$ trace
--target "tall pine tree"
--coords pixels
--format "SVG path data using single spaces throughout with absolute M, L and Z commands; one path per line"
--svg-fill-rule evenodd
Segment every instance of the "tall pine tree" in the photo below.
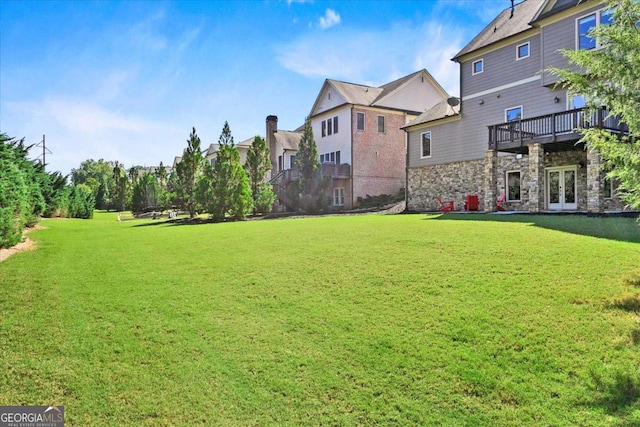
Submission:
M 212 218 L 217 221 L 223 221 L 229 216 L 235 219 L 243 218 L 251 212 L 252 206 L 251 191 L 247 175 L 241 164 L 239 152 L 235 146 L 228 122 L 225 122 L 218 142 L 219 148 L 212 166 L 207 165 L 203 176 L 199 183 L 199 199 Z
M 264 139 L 256 135 L 247 153 L 247 158 L 244 167 L 248 177 L 252 194 L 254 210 L 254 214 L 258 212 L 262 213 L 269 212 L 275 200 L 275 195 L 270 184 L 265 182 L 265 177 L 271 168 L 268 148 Z
M 296 157 L 295 163 L 299 173 L 299 181 L 294 184 L 299 198 L 299 205 L 303 211 L 311 213 L 317 213 L 322 211 L 329 203 L 329 197 L 325 194 L 330 185 L 331 177 L 323 177 L 321 173 L 319 157 L 315 140 L 313 134 L 310 117 L 306 117 L 304 126 Z M 287 193 L 291 194 L 290 189 Z
M 177 198 L 181 201 L 182 207 L 188 211 L 191 218 L 195 217 L 197 210 L 196 190 L 202 173 L 204 162 L 204 158 L 201 151 L 201 142 L 194 127 L 189 139 L 187 147 L 184 151 L 182 158 L 176 166 L 176 173 L 177 189 L 176 187 Z

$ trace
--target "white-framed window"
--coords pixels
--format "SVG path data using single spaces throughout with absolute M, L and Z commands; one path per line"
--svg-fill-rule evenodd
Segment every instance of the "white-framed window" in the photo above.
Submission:
M 283 157 L 284 156 L 280 155 L 278 157 L 278 171 L 282 171 L 283 169 Z
M 365 114 L 361 112 L 357 112 L 356 115 L 356 130 L 359 131 L 364 131 L 365 129 Z
M 334 188 L 333 193 L 333 206 L 344 206 L 344 188 Z
M 322 130 L 321 132 L 321 136 L 324 137 L 326 136 L 326 121 L 323 120 L 321 123 Z
M 576 19 L 576 50 L 589 50 L 601 47 L 600 41 L 590 36 L 589 31 L 597 26 L 609 24 L 612 22 L 613 14 L 613 9 L 604 9 L 594 12 Z
M 378 117 L 377 115 L 378 127 L 378 132 L 380 133 L 384 133 L 385 131 L 385 116 L 383 116 L 379 115 Z
M 506 201 L 521 201 L 521 171 L 506 171 Z
M 523 117 L 523 110 L 522 106 L 516 106 L 518 107 L 513 107 L 505 110 L 505 122 L 511 122 L 521 120 Z
M 332 124 L 333 122 L 331 118 L 327 120 L 327 135 L 332 135 L 333 131 L 332 130 Z
M 296 156 L 294 155 L 290 155 L 290 168 L 296 167 L 295 166 L 295 160 Z
M 479 60 L 473 62 L 472 65 L 472 75 L 474 75 L 482 73 L 484 68 L 483 65 L 483 59 L 479 59 Z
M 526 43 L 518 45 L 516 48 L 516 60 L 518 60 L 526 58 L 530 56 L 530 42 L 526 42 Z
M 339 150 L 333 152 L 321 154 L 320 157 L 320 162 L 323 163 L 331 163 L 340 164 L 340 151 Z
M 335 116 L 333 119 L 333 130 L 334 134 L 337 134 L 338 132 L 338 116 Z
M 421 158 L 427 158 L 431 157 L 431 140 L 432 138 L 431 131 L 428 131 L 421 134 Z

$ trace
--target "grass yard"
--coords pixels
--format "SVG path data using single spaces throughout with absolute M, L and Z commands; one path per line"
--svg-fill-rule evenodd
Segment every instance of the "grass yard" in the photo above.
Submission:
M 228 426 L 388 425 L 499 426 L 640 426 L 640 231 L 633 219 L 574 216 L 420 215 L 328 217 L 177 226 L 152 220 L 117 222 L 115 214 L 98 213 L 93 220 L 43 220 L 45 228 L 29 235 L 38 243 L 36 251 L 19 253 L 0 263 L 0 405 L 64 405 L 67 425 L 213 425 Z

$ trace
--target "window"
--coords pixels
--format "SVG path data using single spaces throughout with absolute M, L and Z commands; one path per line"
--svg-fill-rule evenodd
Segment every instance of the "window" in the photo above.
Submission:
M 530 43 L 528 42 L 517 46 L 516 51 L 516 60 L 518 60 L 526 58 L 530 56 Z
M 356 114 L 356 129 L 359 131 L 364 131 L 365 129 L 365 117 L 364 113 L 358 112 Z
M 336 115 L 333 119 L 333 130 L 334 134 L 337 134 L 338 132 L 338 118 Z
M 521 171 L 508 171 L 506 174 L 507 192 L 506 201 L 521 201 Z
M 588 50 L 601 47 L 600 41 L 590 36 L 589 31 L 599 25 L 606 25 L 612 23 L 613 13 L 613 9 L 605 9 L 595 12 L 583 17 L 576 19 L 576 50 Z
M 612 182 L 610 178 L 605 177 L 604 180 L 604 197 L 605 199 L 609 199 L 613 198 L 613 186 Z
M 321 134 L 323 138 L 324 137 L 326 136 L 326 121 L 322 121 L 322 130 Z
M 295 160 L 296 156 L 294 155 L 290 155 L 290 168 L 296 167 L 295 166 Z
M 278 155 L 278 171 L 282 171 L 283 169 L 283 158 L 281 154 L 279 157 Z
M 378 123 L 378 132 L 380 133 L 384 133 L 385 131 L 385 117 L 383 116 L 379 116 L 377 117 Z
M 481 60 L 474 61 L 472 64 L 472 75 L 478 74 L 483 72 L 483 59 L 479 59 Z
M 332 119 L 328 119 L 327 122 L 327 135 L 332 135 Z
M 522 106 L 512 108 L 508 109 L 505 110 L 505 120 L 506 122 L 510 122 L 517 121 L 522 119 Z
M 431 131 L 421 134 L 421 158 L 426 158 L 431 157 Z
M 333 193 L 333 205 L 336 206 L 343 206 L 344 204 L 344 188 L 334 188 Z
M 331 163 L 340 164 L 340 151 L 334 151 L 336 152 L 325 153 L 320 155 L 320 162 L 323 163 Z

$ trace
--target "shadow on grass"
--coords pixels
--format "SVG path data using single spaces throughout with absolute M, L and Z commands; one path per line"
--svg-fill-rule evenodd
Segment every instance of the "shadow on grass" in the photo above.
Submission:
M 637 404 L 640 400 L 640 381 L 629 373 L 622 372 L 618 372 L 611 378 L 605 378 L 600 375 L 595 373 L 591 373 L 591 377 L 593 381 L 595 390 L 597 397 L 593 400 L 585 403 L 589 406 L 597 407 L 601 408 L 611 415 L 623 418 L 633 417 Z M 631 426 L 637 424 L 627 424 Z
M 427 217 L 425 220 L 474 221 L 508 222 L 517 223 L 528 223 L 537 227 L 581 235 L 635 243 L 640 243 L 640 223 L 631 217 L 616 217 L 594 216 L 579 214 L 513 214 L 509 215 L 499 214 L 445 214 Z
M 176 218 L 178 219 L 162 220 L 154 220 L 153 222 L 149 222 L 135 225 L 134 227 L 141 227 L 160 226 L 164 225 L 169 226 L 180 226 L 199 225 L 219 223 L 234 222 L 238 222 L 233 220 L 224 221 L 222 222 L 207 218 Z
M 614 301 L 614 302 L 609 305 L 609 308 L 621 310 L 636 313 L 640 313 L 640 294 L 638 295 L 625 297 Z

